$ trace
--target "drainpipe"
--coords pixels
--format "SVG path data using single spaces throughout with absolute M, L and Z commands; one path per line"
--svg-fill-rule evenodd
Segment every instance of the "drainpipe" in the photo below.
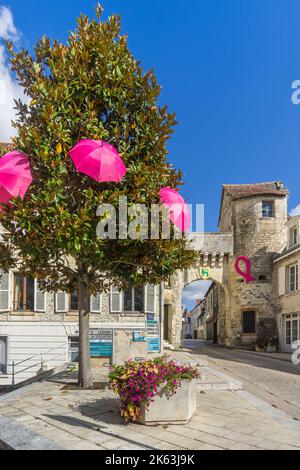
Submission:
M 164 349 L 164 284 L 165 283 L 161 282 L 159 288 L 159 314 L 160 334 L 160 353 L 163 353 Z

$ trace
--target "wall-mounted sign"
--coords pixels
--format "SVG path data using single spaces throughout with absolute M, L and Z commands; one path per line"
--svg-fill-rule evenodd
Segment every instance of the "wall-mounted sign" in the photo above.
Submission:
M 90 357 L 112 357 L 113 349 L 113 330 L 109 329 L 90 329 Z
M 148 351 L 151 352 L 159 352 L 160 348 L 160 330 L 158 321 L 154 320 L 148 320 L 147 322 L 147 326 L 148 346 Z
M 146 340 L 144 335 L 143 332 L 139 331 L 133 331 L 133 342 L 145 342 Z
M 208 279 L 209 275 L 209 270 L 205 268 L 200 268 L 199 271 L 199 275 L 201 279 Z

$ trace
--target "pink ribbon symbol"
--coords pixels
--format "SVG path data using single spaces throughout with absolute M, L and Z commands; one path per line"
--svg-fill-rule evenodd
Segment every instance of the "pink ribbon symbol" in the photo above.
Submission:
M 251 283 L 250 282 L 255 280 L 255 278 L 251 276 L 251 263 L 249 259 L 245 256 L 241 256 L 236 259 L 235 266 L 236 272 L 241 276 L 245 278 L 247 284 Z M 245 272 L 240 269 L 239 265 L 241 261 L 245 264 L 246 268 L 246 272 Z

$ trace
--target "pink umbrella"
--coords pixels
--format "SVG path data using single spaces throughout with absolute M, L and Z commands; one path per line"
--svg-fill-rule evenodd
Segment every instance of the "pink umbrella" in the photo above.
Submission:
M 170 218 L 173 224 L 182 231 L 186 231 L 189 230 L 191 223 L 191 219 L 189 210 L 187 205 L 185 201 L 179 193 L 175 190 L 171 188 L 167 187 L 160 190 L 160 197 L 161 201 L 169 210 L 170 214 Z
M 98 182 L 120 182 L 125 174 L 126 172 L 126 168 L 117 150 L 111 145 L 106 142 L 99 140 L 92 140 L 88 139 L 86 140 L 82 140 L 75 145 L 69 153 L 77 170 L 82 173 L 89 176 Z
M 26 193 L 33 179 L 31 174 L 28 156 L 20 151 L 12 151 L 0 158 L 0 203 L 8 205 L 11 199 L 15 197 L 20 197 L 24 199 Z

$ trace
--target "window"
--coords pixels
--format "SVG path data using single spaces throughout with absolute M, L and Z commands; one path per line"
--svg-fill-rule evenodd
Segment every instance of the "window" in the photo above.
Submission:
M 291 346 L 294 342 L 298 342 L 300 339 L 300 314 L 298 313 L 299 314 L 287 315 L 285 317 L 285 342 L 287 346 Z
M 26 277 L 21 274 L 17 273 L 18 274 L 14 274 L 14 280 L 13 303 L 13 311 L 34 311 L 34 279 L 31 277 Z
M 73 311 L 78 311 L 78 293 L 77 289 L 74 289 L 72 293 L 70 295 L 70 310 Z
M 262 217 L 265 218 L 269 218 L 274 217 L 274 202 L 272 201 L 263 201 L 262 204 Z
M 9 309 L 9 275 L 8 273 L 0 272 L 0 310 L 1 312 L 10 310 Z
M 296 245 L 298 242 L 298 232 L 297 227 L 293 227 L 290 229 L 289 242 L 290 247 Z
M 69 337 L 69 358 L 70 362 L 77 363 L 78 363 L 79 359 L 79 338 L 76 336 L 71 336 L 73 337 Z
M 244 311 L 242 314 L 242 318 L 243 334 L 255 334 L 256 330 L 256 315 L 255 311 Z
M 142 287 L 138 287 L 140 288 L 128 289 L 124 292 L 124 312 L 143 312 L 144 310 L 144 290 Z
M 298 290 L 298 264 L 296 264 L 288 267 L 288 292 L 294 292 Z
M 287 320 L 285 324 L 286 326 L 286 343 L 287 345 L 291 345 L 291 321 L 289 320 Z
M 7 374 L 7 337 L 0 337 L 0 375 L 2 375 Z

